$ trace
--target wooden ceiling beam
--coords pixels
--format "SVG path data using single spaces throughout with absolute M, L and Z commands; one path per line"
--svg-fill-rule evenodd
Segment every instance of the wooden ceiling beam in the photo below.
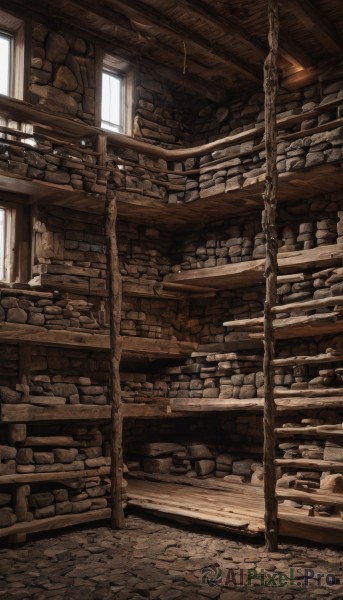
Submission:
M 308 0 L 281 0 L 281 3 L 288 12 L 295 15 L 298 20 L 309 30 L 320 44 L 329 52 L 333 54 L 337 53 L 342 53 L 343 49 L 343 42 L 325 16 L 318 8 L 314 6 L 313 2 Z
M 116 10 L 143 25 L 150 26 L 157 30 L 178 40 L 183 44 L 191 44 L 199 49 L 200 53 L 213 57 L 231 68 L 233 68 L 256 83 L 262 83 L 262 70 L 246 63 L 226 50 L 216 45 L 209 44 L 205 38 L 194 31 L 189 30 L 185 27 L 167 17 L 162 13 L 150 7 L 139 0 L 130 0 L 129 5 L 119 0 L 110 0 L 110 5 L 108 2 L 105 6 L 116 8 Z M 97 11 L 100 7 L 97 4 Z
M 161 76 L 188 90 L 191 93 L 199 95 L 216 103 L 225 103 L 228 99 L 229 92 L 218 84 L 209 87 L 208 80 L 203 79 L 200 75 L 190 74 L 184 75 L 174 68 L 166 66 L 164 62 L 158 60 L 158 58 L 146 58 L 140 53 L 138 49 L 133 50 L 129 50 L 115 43 L 113 38 L 104 34 L 97 34 L 94 28 L 91 33 L 87 27 L 81 25 L 79 20 L 76 25 L 67 17 L 65 17 L 55 9 L 55 16 L 52 21 L 49 11 L 35 5 L 35 0 L 32 0 L 30 4 L 30 14 L 33 19 L 46 24 L 53 29 L 58 29 L 63 23 L 63 28 L 68 32 L 87 39 L 102 48 L 106 51 L 134 64 L 140 64 L 148 68 L 152 68 L 159 72 Z M 1 4 L 2 8 L 22 19 L 25 17 L 25 5 L 19 0 L 1 0 Z
M 224 33 L 242 41 L 253 49 L 257 58 L 264 61 L 268 51 L 268 45 L 242 27 L 237 21 L 233 22 L 219 14 L 212 7 L 201 0 L 178 0 L 178 5 L 184 6 L 195 16 L 199 17 L 205 22 L 215 27 Z M 309 67 L 313 65 L 314 61 L 305 50 L 295 43 L 291 43 L 284 37 L 280 36 L 279 54 L 292 64 L 303 67 Z
M 144 40 L 149 47 L 149 51 L 156 49 L 153 45 L 157 46 L 151 36 L 145 34 L 132 28 L 131 22 L 128 17 L 121 15 L 106 7 L 96 7 L 96 13 L 94 9 L 94 4 L 92 0 L 68 0 L 68 4 L 76 6 L 78 10 L 84 11 L 89 16 L 95 19 L 99 17 L 106 22 L 112 25 L 114 21 L 116 27 L 118 26 L 125 34 L 131 36 L 136 35 L 139 39 Z M 208 74 L 209 67 L 193 57 L 188 57 L 187 62 L 188 68 L 202 69 L 206 71 L 206 79 L 212 79 L 211 75 L 218 76 L 228 80 L 232 84 L 232 77 L 230 78 L 226 72 L 224 67 L 211 69 L 211 74 Z M 180 76 L 183 72 L 184 56 L 183 51 L 171 46 L 158 40 L 158 48 L 174 56 L 180 62 Z M 212 82 L 216 85 L 218 82 Z

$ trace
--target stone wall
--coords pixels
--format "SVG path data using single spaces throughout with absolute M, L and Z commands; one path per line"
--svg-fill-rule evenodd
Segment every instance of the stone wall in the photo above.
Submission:
M 194 135 L 192 141 L 194 145 L 212 141 L 225 136 L 237 134 L 254 127 L 263 126 L 264 114 L 264 96 L 262 91 L 257 91 L 253 93 L 241 96 L 221 106 L 208 102 L 199 107 L 194 119 Z M 318 65 L 322 72 L 315 83 L 293 92 L 283 88 L 278 89 L 277 108 L 277 115 L 279 119 L 298 114 L 301 110 L 309 110 L 325 99 L 334 99 L 341 92 L 342 84 L 340 77 L 342 62 L 335 60 L 323 61 Z M 300 130 L 305 131 L 310 128 L 327 122 L 328 116 L 323 114 L 318 120 L 314 118 L 304 121 Z
M 133 126 L 133 135 L 143 139 L 148 142 L 169 147 L 190 145 L 191 135 L 191 112 L 189 108 L 192 104 L 192 99 L 182 90 L 168 81 L 160 77 L 156 73 L 142 67 L 137 75 L 137 86 L 135 90 L 135 112 Z
M 32 46 L 29 101 L 51 112 L 63 114 L 67 116 L 76 117 L 89 124 L 94 124 L 95 104 L 95 54 L 94 47 L 90 42 L 72 35 L 51 30 L 39 23 L 34 23 L 32 30 Z

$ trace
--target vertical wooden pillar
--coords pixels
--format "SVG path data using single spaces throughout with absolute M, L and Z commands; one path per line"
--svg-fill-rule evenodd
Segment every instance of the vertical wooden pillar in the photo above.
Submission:
M 262 217 L 262 224 L 266 239 L 266 263 L 265 267 L 266 293 L 264 308 L 264 361 L 263 365 L 264 375 L 264 442 L 263 459 L 264 463 L 265 537 L 268 551 L 276 551 L 278 543 L 277 534 L 277 501 L 275 492 L 276 482 L 275 459 L 275 418 L 276 408 L 274 396 L 275 374 L 273 362 L 275 355 L 275 344 L 272 309 L 277 299 L 277 251 L 276 212 L 277 200 L 276 196 L 278 180 L 276 164 L 277 152 L 276 127 L 276 104 L 278 84 L 277 61 L 279 25 L 278 6 L 278 0 L 268 0 L 269 39 L 269 52 L 264 65 L 265 119 L 266 177 L 264 197 L 264 209 Z
M 108 254 L 109 289 L 110 330 L 110 397 L 112 406 L 111 417 L 111 431 L 112 435 L 111 458 L 111 525 L 113 529 L 121 529 L 124 525 L 124 515 L 122 505 L 123 455 L 122 440 L 123 417 L 121 396 L 120 365 L 122 350 L 122 345 L 120 333 L 122 295 L 122 285 L 118 254 L 116 230 L 116 224 L 117 210 L 115 194 L 109 189 L 106 196 L 106 234 Z

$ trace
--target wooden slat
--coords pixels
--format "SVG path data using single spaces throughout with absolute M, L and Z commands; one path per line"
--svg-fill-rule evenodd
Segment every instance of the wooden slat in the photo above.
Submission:
M 200 398 L 196 399 L 188 398 L 170 398 L 171 410 L 181 412 L 222 412 L 231 411 L 263 411 L 264 402 L 263 398 L 241 399 L 226 398 L 210 399 Z M 316 397 L 312 398 L 300 397 L 285 397 L 276 399 L 277 411 L 280 412 L 298 410 L 316 409 L 342 407 L 342 397 Z
M 111 406 L 81 405 L 67 405 L 52 407 L 40 407 L 27 404 L 1 404 L 1 420 L 4 422 L 16 422 L 45 421 L 49 421 L 89 420 L 109 420 L 111 411 Z
M 84 523 L 108 519 L 110 518 L 111 508 L 105 508 L 103 509 L 89 511 L 79 514 L 58 516 L 42 519 L 38 519 L 28 522 L 17 523 L 9 527 L 3 528 L 0 529 L 0 537 L 6 537 L 26 533 L 35 533 L 45 531 L 49 531 L 77 525 Z
M 108 475 L 110 471 L 110 467 L 104 467 L 106 466 L 96 469 L 90 469 L 78 471 L 65 471 L 46 473 L 36 473 L 4 475 L 0 475 L 0 484 L 3 485 L 30 483 L 36 483 L 58 481 L 91 477 L 95 477 L 101 475 Z
M 299 470 L 307 469 L 323 471 L 329 471 L 331 470 L 338 473 L 343 473 L 343 462 L 339 461 L 327 460 L 302 459 L 275 459 L 275 465 L 277 466 L 291 468 L 295 468 Z
M 343 425 L 337 424 L 335 425 L 326 425 L 312 426 L 286 427 L 276 428 L 275 431 L 278 437 L 290 437 L 295 435 L 298 436 L 312 436 L 316 437 L 319 436 L 332 437 L 330 436 L 339 437 L 343 437 Z M 342 399 L 342 410 L 343 408 L 343 397 Z
M 97 333 L 91 334 L 80 331 L 58 330 L 49 330 L 43 327 L 21 324 L 0 322 L 0 343 L 25 343 L 50 346 L 59 346 L 68 348 L 84 348 L 98 350 L 105 350 L 109 349 L 109 337 L 105 329 L 102 334 Z M 189 356 L 197 348 L 197 344 L 192 342 L 147 338 L 128 336 L 122 336 L 123 352 L 128 354 L 138 354 L 148 358 L 155 357 L 176 358 Z

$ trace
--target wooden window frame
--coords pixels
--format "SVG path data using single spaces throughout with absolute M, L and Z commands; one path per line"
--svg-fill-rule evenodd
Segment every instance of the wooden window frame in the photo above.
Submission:
M 120 133 L 126 135 L 132 135 L 133 115 L 133 106 L 134 90 L 135 72 L 133 67 L 128 62 L 110 54 L 104 53 L 101 49 L 97 48 L 96 57 L 96 67 L 97 77 L 96 96 L 95 125 L 110 133 L 111 131 L 102 127 L 102 117 L 101 113 L 102 95 L 102 74 L 105 72 L 121 78 L 123 82 L 122 87 L 122 110 L 121 129 Z
M 14 199 L 9 200 L 4 194 L 0 193 L 0 208 L 5 211 L 5 216 L 4 233 L 5 237 L 4 246 L 4 266 L 5 274 L 4 281 L 7 283 L 17 283 L 15 282 L 27 283 L 31 278 L 32 269 L 31 250 L 31 241 L 32 237 L 31 226 L 32 221 L 30 207 Z
M 0 32 L 11 39 L 11 48 L 9 82 L 8 96 L 21 100 L 25 100 L 26 92 L 28 88 L 29 68 L 28 64 L 29 56 L 29 51 L 25 52 L 25 47 L 28 51 L 29 44 L 28 33 L 28 27 L 26 27 L 24 21 L 0 9 Z

